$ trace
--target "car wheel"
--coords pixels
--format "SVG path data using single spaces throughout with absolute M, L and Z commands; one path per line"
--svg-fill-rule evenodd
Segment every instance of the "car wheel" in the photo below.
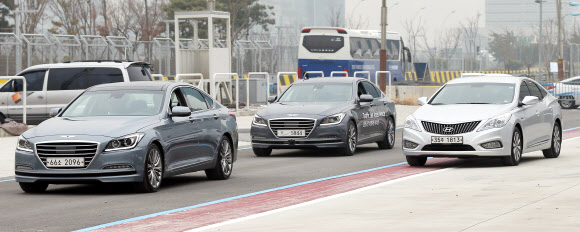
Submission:
M 407 156 L 406 157 L 407 163 L 411 166 L 418 167 L 426 165 L 427 157 L 408 156 Z
M 253 148 L 253 151 L 255 155 L 259 157 L 263 157 L 270 156 L 272 152 L 272 149 L 264 148 Z
M 347 140 L 345 145 L 342 149 L 342 154 L 347 156 L 351 156 L 355 154 L 357 143 L 358 136 L 356 126 L 352 121 L 349 121 L 348 126 L 347 124 L 346 136 Z
M 555 123 L 553 131 L 551 143 L 551 147 L 548 149 L 542 151 L 545 158 L 556 158 L 559 156 L 561 148 L 562 138 L 562 132 L 559 123 Z
M 387 127 L 384 139 L 381 141 L 377 142 L 379 148 L 382 149 L 391 149 L 394 147 L 395 141 L 395 127 L 394 120 L 390 117 L 388 117 L 386 125 Z
M 504 165 L 509 166 L 515 166 L 519 165 L 522 155 L 523 147 L 523 143 L 521 131 L 520 129 L 516 127 L 513 132 L 512 138 L 511 149 L 511 154 L 510 156 L 502 157 L 502 161 Z
M 2 114 L 0 112 L 0 124 L 4 124 L 5 122 L 6 117 Z
M 225 180 L 229 178 L 232 172 L 233 168 L 233 152 L 231 144 L 229 140 L 225 137 L 221 139 L 220 145 L 215 168 L 211 169 L 205 170 L 206 176 L 211 180 Z
M 157 192 L 161 184 L 163 177 L 164 170 L 163 169 L 163 162 L 160 150 L 158 146 L 154 144 L 150 144 L 145 160 L 145 164 L 143 177 L 143 181 L 137 184 L 136 189 L 140 192 L 148 193 Z
M 565 109 L 573 109 L 578 108 L 578 105 L 575 104 L 575 100 L 574 97 L 570 96 L 562 96 L 564 97 L 560 97 L 559 102 L 561 107 Z
M 27 193 L 40 193 L 45 192 L 49 184 L 47 183 L 27 183 L 19 182 L 19 184 L 22 190 Z

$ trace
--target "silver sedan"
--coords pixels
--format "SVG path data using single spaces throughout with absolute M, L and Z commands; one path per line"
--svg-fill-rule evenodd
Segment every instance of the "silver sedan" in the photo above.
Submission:
M 457 79 L 449 82 L 438 90 L 430 99 L 423 97 L 418 99 L 418 103 L 422 106 L 406 119 L 403 135 L 403 153 L 406 157 L 408 164 L 412 166 L 424 166 L 428 157 L 457 157 L 461 158 L 478 157 L 499 157 L 505 165 L 513 166 L 518 165 L 524 153 L 542 150 L 545 158 L 558 158 L 560 151 L 562 138 L 561 119 L 561 110 L 558 104 L 558 99 L 551 95 L 538 83 L 528 78 L 510 77 L 489 77 L 473 77 Z

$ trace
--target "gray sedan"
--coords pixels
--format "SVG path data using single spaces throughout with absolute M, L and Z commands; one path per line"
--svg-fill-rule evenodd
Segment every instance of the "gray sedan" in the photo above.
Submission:
M 391 149 L 395 142 L 395 123 L 396 113 L 394 105 L 375 85 L 365 79 L 359 78 L 339 77 L 341 78 L 314 78 L 295 82 L 277 99 L 269 99 L 272 103 L 269 107 L 257 113 L 253 121 L 251 129 L 252 143 L 253 150 L 256 156 L 269 156 L 273 149 L 293 149 L 326 148 L 338 149 L 343 155 L 354 155 L 357 145 L 372 143 L 377 143 L 380 149 Z
M 236 156 L 238 139 L 237 124 L 234 115 L 230 114 L 227 109 L 198 89 L 186 83 L 141 82 L 139 83 L 120 83 L 101 85 L 90 88 L 74 100 L 64 109 L 53 109 L 51 113 L 54 117 L 42 123 L 35 128 L 26 132 L 19 138 L 16 152 L 15 171 L 17 181 L 24 192 L 44 192 L 50 184 L 98 182 L 132 182 L 140 192 L 156 192 L 165 177 L 204 170 L 209 179 L 225 180 L 230 177 Z

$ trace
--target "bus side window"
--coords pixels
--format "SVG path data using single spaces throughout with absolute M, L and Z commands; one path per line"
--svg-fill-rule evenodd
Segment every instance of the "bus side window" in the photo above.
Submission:
M 373 55 L 372 59 L 380 59 L 380 47 L 381 47 L 380 43 L 378 39 L 371 39 L 371 41 L 373 45 Z
M 373 53 L 373 47 L 371 41 L 373 39 L 364 39 L 364 44 L 365 42 L 366 49 L 363 50 L 363 58 L 366 59 L 372 59 Z
M 354 58 L 354 54 L 356 53 L 359 48 L 358 42 L 358 38 L 355 38 L 351 37 L 350 40 L 350 53 L 353 58 Z

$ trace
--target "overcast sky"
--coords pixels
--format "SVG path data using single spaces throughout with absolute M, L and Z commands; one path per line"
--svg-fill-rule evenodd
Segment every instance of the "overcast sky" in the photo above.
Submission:
M 429 31 L 440 30 L 443 28 L 458 27 L 461 22 L 478 14 L 481 14 L 480 23 L 481 28 L 485 26 L 485 0 L 387 0 L 387 5 L 389 9 L 387 30 L 391 31 L 404 32 L 403 21 L 414 19 L 418 21 L 420 17 L 424 23 L 425 28 Z M 348 15 L 367 17 L 369 22 L 368 29 L 373 30 L 378 30 L 380 26 L 380 14 L 381 0 L 346 0 L 345 7 L 345 12 L 348 19 Z

